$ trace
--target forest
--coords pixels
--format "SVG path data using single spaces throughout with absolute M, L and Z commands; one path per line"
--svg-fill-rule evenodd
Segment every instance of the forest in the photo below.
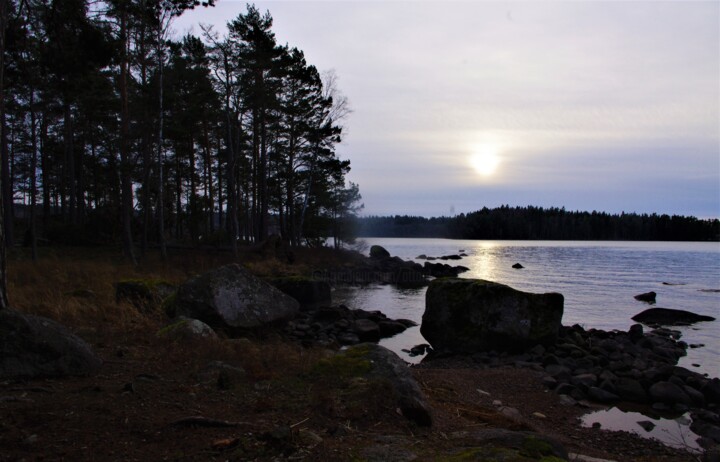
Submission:
M 348 218 L 361 208 L 358 185 L 345 182 L 351 164 L 336 152 L 350 108 L 333 70 L 322 72 L 306 61 L 302 50 L 276 42 L 271 15 L 251 5 L 228 24 L 224 36 L 210 26 L 201 26 L 201 34 L 173 37 L 172 24 L 186 9 L 212 7 L 215 1 L 173 0 L 11 0 L 2 2 L 1 87 L 3 229 L 8 249 L 20 244 L 30 247 L 35 258 L 38 245 L 120 244 L 132 262 L 150 247 L 165 253 L 168 243 L 187 245 L 222 245 L 237 251 L 238 244 L 259 242 L 276 233 L 295 245 L 312 244 L 332 235 L 338 244 L 346 233 Z
M 491 209 L 486 207 L 475 212 L 450 217 L 428 218 L 415 216 L 365 217 L 357 220 L 357 231 L 360 236 L 369 237 L 424 237 L 461 239 L 570 240 L 636 240 L 659 241 L 720 241 L 720 219 L 705 220 L 686 216 L 630 213 L 612 214 L 601 212 L 567 211 L 563 208 L 523 207 L 512 207 L 505 205 Z

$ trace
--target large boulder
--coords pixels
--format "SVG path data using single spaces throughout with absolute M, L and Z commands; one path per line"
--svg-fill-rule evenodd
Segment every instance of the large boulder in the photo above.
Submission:
M 72 375 L 88 375 L 96 372 L 103 363 L 87 343 L 58 323 L 45 318 L 21 313 L 9 309 L 0 311 L 0 378 L 58 377 Z
M 170 316 L 182 316 L 200 320 L 214 328 L 227 329 L 252 329 L 282 323 L 296 316 L 299 311 L 298 301 L 251 274 L 238 264 L 230 264 L 195 277 L 182 284 L 168 309 Z
M 639 313 L 630 319 L 644 324 L 677 325 L 691 324 L 696 322 L 705 321 L 715 321 L 713 317 L 698 314 L 683 310 L 663 308 L 650 308 Z
M 563 314 L 564 297 L 558 293 L 535 294 L 518 291 L 506 285 L 484 280 L 445 278 L 431 282 L 426 295 L 426 306 L 421 325 L 421 333 L 436 351 L 464 353 L 493 350 L 516 352 L 538 344 L 553 344 L 557 338 Z

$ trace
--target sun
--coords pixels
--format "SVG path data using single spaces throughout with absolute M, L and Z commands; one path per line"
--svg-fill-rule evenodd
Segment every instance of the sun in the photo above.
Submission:
M 498 146 L 493 144 L 483 144 L 476 147 L 473 153 L 470 157 L 470 164 L 477 173 L 483 176 L 490 176 L 496 171 L 499 164 L 500 163 L 499 150 Z

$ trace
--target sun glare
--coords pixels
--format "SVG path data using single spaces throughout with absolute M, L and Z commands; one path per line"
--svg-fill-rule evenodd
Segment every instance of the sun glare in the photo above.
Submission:
M 499 149 L 496 145 L 484 144 L 477 147 L 470 158 L 470 164 L 477 173 L 483 176 L 490 176 L 495 172 L 500 162 L 500 159 L 498 153 Z

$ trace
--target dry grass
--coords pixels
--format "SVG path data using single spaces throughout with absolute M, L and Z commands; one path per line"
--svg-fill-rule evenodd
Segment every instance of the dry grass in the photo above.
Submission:
M 160 310 L 150 313 L 142 313 L 127 301 L 116 301 L 114 284 L 127 279 L 158 280 L 177 285 L 191 277 L 225 264 L 236 262 L 244 265 L 252 272 L 261 276 L 300 274 L 308 270 L 308 266 L 297 264 L 293 265 L 260 255 L 251 249 L 246 249 L 235 259 L 228 252 L 187 250 L 173 252 L 165 262 L 156 251 L 141 258 L 138 266 L 131 265 L 118 250 L 109 248 L 44 248 L 38 262 L 33 262 L 22 249 L 15 249 L 8 263 L 8 289 L 11 306 L 18 310 L 51 318 L 71 327 L 93 343 L 107 343 L 109 339 L 119 344 L 133 344 L 139 358 L 153 350 L 171 360 L 186 363 L 190 361 L 192 367 L 202 367 L 209 359 L 239 363 L 255 380 L 266 380 L 306 373 L 326 353 L 321 350 L 309 350 L 274 337 L 258 342 L 243 339 L 227 340 L 200 340 L 183 344 L 159 338 L 154 334 L 169 321 Z M 300 250 L 302 258 L 313 260 L 317 264 L 333 252 L 313 258 L 313 251 Z
M 156 251 L 141 257 L 138 267 L 131 265 L 118 250 L 107 248 L 43 248 L 37 263 L 31 260 L 24 249 L 14 249 L 8 263 L 8 290 L 11 306 L 21 311 L 45 316 L 76 327 L 85 327 L 108 323 L 120 328 L 127 328 L 133 325 L 145 323 L 149 320 L 127 302 L 116 303 L 114 284 L 126 279 L 160 280 L 173 284 L 178 284 L 193 276 L 231 262 L 242 263 L 255 273 L 260 275 L 295 274 L 305 268 L 298 265 L 292 268 L 274 259 L 263 259 L 247 250 L 236 259 L 226 252 L 213 252 L 193 250 L 185 250 L 172 253 L 166 261 L 162 260 Z

